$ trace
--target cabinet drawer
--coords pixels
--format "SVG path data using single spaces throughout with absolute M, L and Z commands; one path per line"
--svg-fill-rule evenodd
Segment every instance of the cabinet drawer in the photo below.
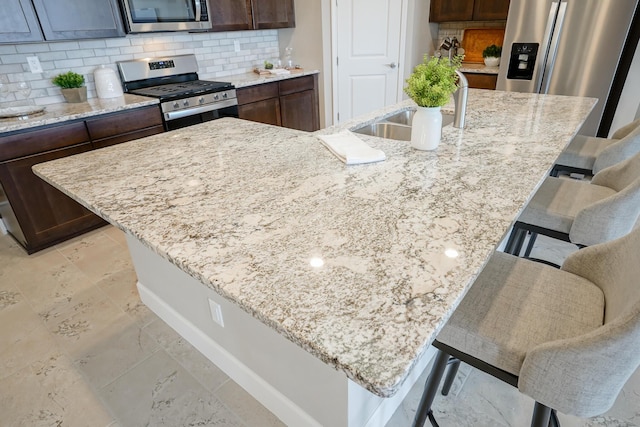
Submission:
M 466 73 L 465 73 L 464 74 L 467 79 L 470 88 L 487 89 L 495 89 L 497 82 L 497 75 L 493 74 Z
M 138 109 L 121 111 L 93 119 L 87 120 L 87 127 L 92 140 L 98 140 L 117 135 L 125 134 L 145 128 L 162 125 L 162 117 L 160 111 L 159 106 L 151 106 Z
M 102 139 L 98 140 L 93 139 L 92 144 L 95 149 L 96 149 L 105 147 L 134 140 L 164 132 L 164 127 L 160 125 L 143 129 L 128 133 Z
M 256 102 L 272 98 L 277 98 L 279 95 L 278 82 L 271 82 L 273 83 L 261 84 L 237 89 L 236 91 L 238 103 L 240 105 Z
M 279 95 L 286 95 L 297 92 L 314 89 L 314 76 L 310 75 L 310 76 L 299 77 L 281 81 L 279 83 Z
M 0 161 L 4 161 L 17 158 L 66 147 L 89 141 L 89 135 L 83 121 L 59 126 L 48 127 L 40 130 L 31 130 L 10 135 L 0 138 Z

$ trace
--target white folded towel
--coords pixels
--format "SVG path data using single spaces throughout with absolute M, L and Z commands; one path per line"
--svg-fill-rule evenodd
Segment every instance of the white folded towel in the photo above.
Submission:
M 319 135 L 318 137 L 322 142 L 331 152 L 348 165 L 378 162 L 386 159 L 385 153 L 380 150 L 371 147 L 351 132 L 347 130 L 331 135 Z

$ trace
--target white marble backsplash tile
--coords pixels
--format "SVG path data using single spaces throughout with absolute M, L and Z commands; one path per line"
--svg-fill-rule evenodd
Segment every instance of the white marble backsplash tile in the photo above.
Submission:
M 229 76 L 246 73 L 265 60 L 271 60 L 279 56 L 278 30 L 245 31 L 200 33 L 177 32 L 173 33 L 131 34 L 121 38 L 0 45 L 0 75 L 6 75 L 10 83 L 8 95 L 0 99 L 0 106 L 9 106 L 30 104 L 45 105 L 65 102 L 59 89 L 51 83 L 51 79 L 57 74 L 71 70 L 85 76 L 89 99 L 97 96 L 92 72 L 101 64 L 116 69 L 115 61 L 170 55 L 195 54 L 199 65 L 199 76 L 204 79 L 221 80 Z M 43 68 L 43 73 L 30 73 L 26 57 L 37 56 Z M 31 88 L 31 92 L 27 98 L 17 90 L 16 83 L 22 80 L 27 81 Z M 239 41 L 240 51 L 235 52 L 234 41 Z

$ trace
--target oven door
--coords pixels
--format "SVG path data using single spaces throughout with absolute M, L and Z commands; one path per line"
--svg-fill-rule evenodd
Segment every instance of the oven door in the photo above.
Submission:
M 208 121 L 226 117 L 231 117 L 238 118 L 238 105 L 232 105 L 226 107 L 204 112 L 193 112 L 193 114 L 186 115 L 181 117 L 169 120 L 165 119 L 164 126 L 167 131 L 181 128 L 202 123 Z
M 129 32 L 183 31 L 190 30 L 205 30 L 211 28 L 211 22 L 209 18 L 209 9 L 207 0 L 122 0 Z

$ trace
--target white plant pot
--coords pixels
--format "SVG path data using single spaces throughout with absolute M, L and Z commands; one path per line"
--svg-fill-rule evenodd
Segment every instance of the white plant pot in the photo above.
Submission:
M 484 62 L 487 67 L 496 67 L 499 65 L 500 61 L 500 57 L 486 57 L 485 59 L 484 57 Z
M 416 149 L 421 150 L 434 150 L 438 147 L 441 138 L 442 120 L 441 107 L 417 107 L 417 111 L 413 117 L 411 135 L 411 146 Z

